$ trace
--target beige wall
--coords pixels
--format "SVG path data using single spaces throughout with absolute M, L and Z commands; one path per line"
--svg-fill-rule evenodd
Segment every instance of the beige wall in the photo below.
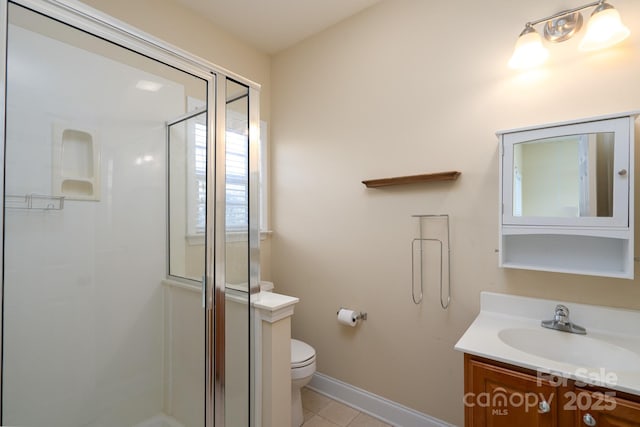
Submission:
M 551 48 L 551 62 L 538 73 L 523 74 L 510 71 L 506 65 L 523 23 L 584 2 L 557 3 L 507 0 L 434 2 L 422 0 L 395 0 L 384 2 L 273 57 L 272 74 L 272 213 L 274 234 L 272 244 L 272 276 L 278 292 L 301 297 L 292 322 L 293 335 L 316 347 L 318 371 L 455 424 L 462 424 L 463 357 L 452 347 L 479 311 L 479 294 L 482 290 L 640 309 L 640 280 L 633 281 L 498 268 L 498 163 L 496 130 L 590 116 L 640 108 L 640 54 L 640 2 L 621 0 L 614 2 L 633 35 L 622 46 L 601 53 L 576 54 L 578 39 Z M 417 222 L 411 214 L 446 213 L 451 215 L 452 304 L 446 312 L 439 307 L 437 282 L 426 282 L 425 300 L 419 307 L 411 302 L 411 239 L 417 236 Z M 427 184 L 381 189 L 365 189 L 360 180 L 451 170 L 463 172 L 458 182 Z M 355 329 L 341 327 L 335 319 L 339 306 L 368 311 L 368 320 Z

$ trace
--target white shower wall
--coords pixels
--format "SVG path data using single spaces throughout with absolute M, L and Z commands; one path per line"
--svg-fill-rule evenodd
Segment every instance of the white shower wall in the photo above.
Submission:
M 163 296 L 161 282 L 166 272 L 166 148 L 165 121 L 184 113 L 185 89 L 178 84 L 11 24 L 9 38 L 6 194 L 52 194 L 52 128 L 55 122 L 91 130 L 100 150 L 101 196 L 99 201 L 66 201 L 62 211 L 7 210 L 5 235 L 3 415 L 5 424 L 55 427 L 84 426 L 100 427 L 132 425 L 163 411 Z M 145 92 L 134 87 L 141 78 L 162 83 L 161 91 Z

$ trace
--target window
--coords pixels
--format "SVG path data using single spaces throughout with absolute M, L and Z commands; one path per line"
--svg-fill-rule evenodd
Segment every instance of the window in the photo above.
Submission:
M 232 129 L 226 132 L 226 154 L 227 158 L 226 175 L 226 226 L 228 232 L 248 232 L 248 185 L 249 181 L 248 148 L 248 138 L 245 134 Z M 189 188 L 187 201 L 189 214 L 188 236 L 195 237 L 204 235 L 206 228 L 206 124 L 204 115 L 196 120 L 190 120 L 188 124 L 188 137 L 190 148 L 188 152 L 188 184 Z M 260 176 L 259 193 L 261 215 L 260 220 L 260 230 L 266 230 L 266 175 L 265 138 L 262 136 L 260 142 Z M 266 136 L 266 123 L 261 122 L 261 134 Z M 197 239 L 193 243 L 203 244 L 203 240 Z
M 196 201 L 193 224 L 193 229 L 190 234 L 204 234 L 206 229 L 206 138 L 206 124 L 202 123 L 194 123 L 194 142 L 193 159 L 195 180 L 193 184 L 195 188 L 193 194 Z
M 226 135 L 226 227 L 227 231 L 248 231 L 248 199 L 249 169 L 248 136 L 227 130 Z

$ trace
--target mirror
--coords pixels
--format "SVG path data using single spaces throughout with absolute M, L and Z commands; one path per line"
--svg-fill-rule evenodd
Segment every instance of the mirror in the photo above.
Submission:
M 613 217 L 614 161 L 614 132 L 597 132 L 531 140 L 515 144 L 513 150 L 512 188 L 513 194 L 512 213 L 513 217 L 558 217 L 562 218 L 583 217 Z

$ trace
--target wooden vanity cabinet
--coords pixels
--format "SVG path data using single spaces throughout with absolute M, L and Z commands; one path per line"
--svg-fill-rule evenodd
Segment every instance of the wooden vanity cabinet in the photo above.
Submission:
M 619 427 L 640 426 L 640 397 L 589 386 L 579 387 L 574 381 L 548 375 L 539 375 L 534 371 L 495 361 L 465 354 L 465 392 L 464 396 L 465 418 L 465 427 L 523 427 L 532 426 L 549 427 L 614 426 Z
M 508 365 L 484 359 L 478 358 L 465 354 L 465 393 L 464 397 L 465 411 L 465 427 L 472 427 L 490 426 L 495 427 L 533 426 L 548 427 L 561 427 L 572 425 L 573 419 L 560 423 L 560 413 L 561 403 L 558 398 L 565 393 L 559 393 L 557 386 L 547 379 L 538 377 L 535 373 Z
M 615 396 L 606 396 L 611 392 L 600 388 L 595 391 L 578 387 L 575 387 L 576 395 L 575 403 L 576 411 L 576 426 L 623 427 L 640 426 L 640 400 L 636 396 L 635 401 L 627 398 L 623 397 L 617 391 Z

